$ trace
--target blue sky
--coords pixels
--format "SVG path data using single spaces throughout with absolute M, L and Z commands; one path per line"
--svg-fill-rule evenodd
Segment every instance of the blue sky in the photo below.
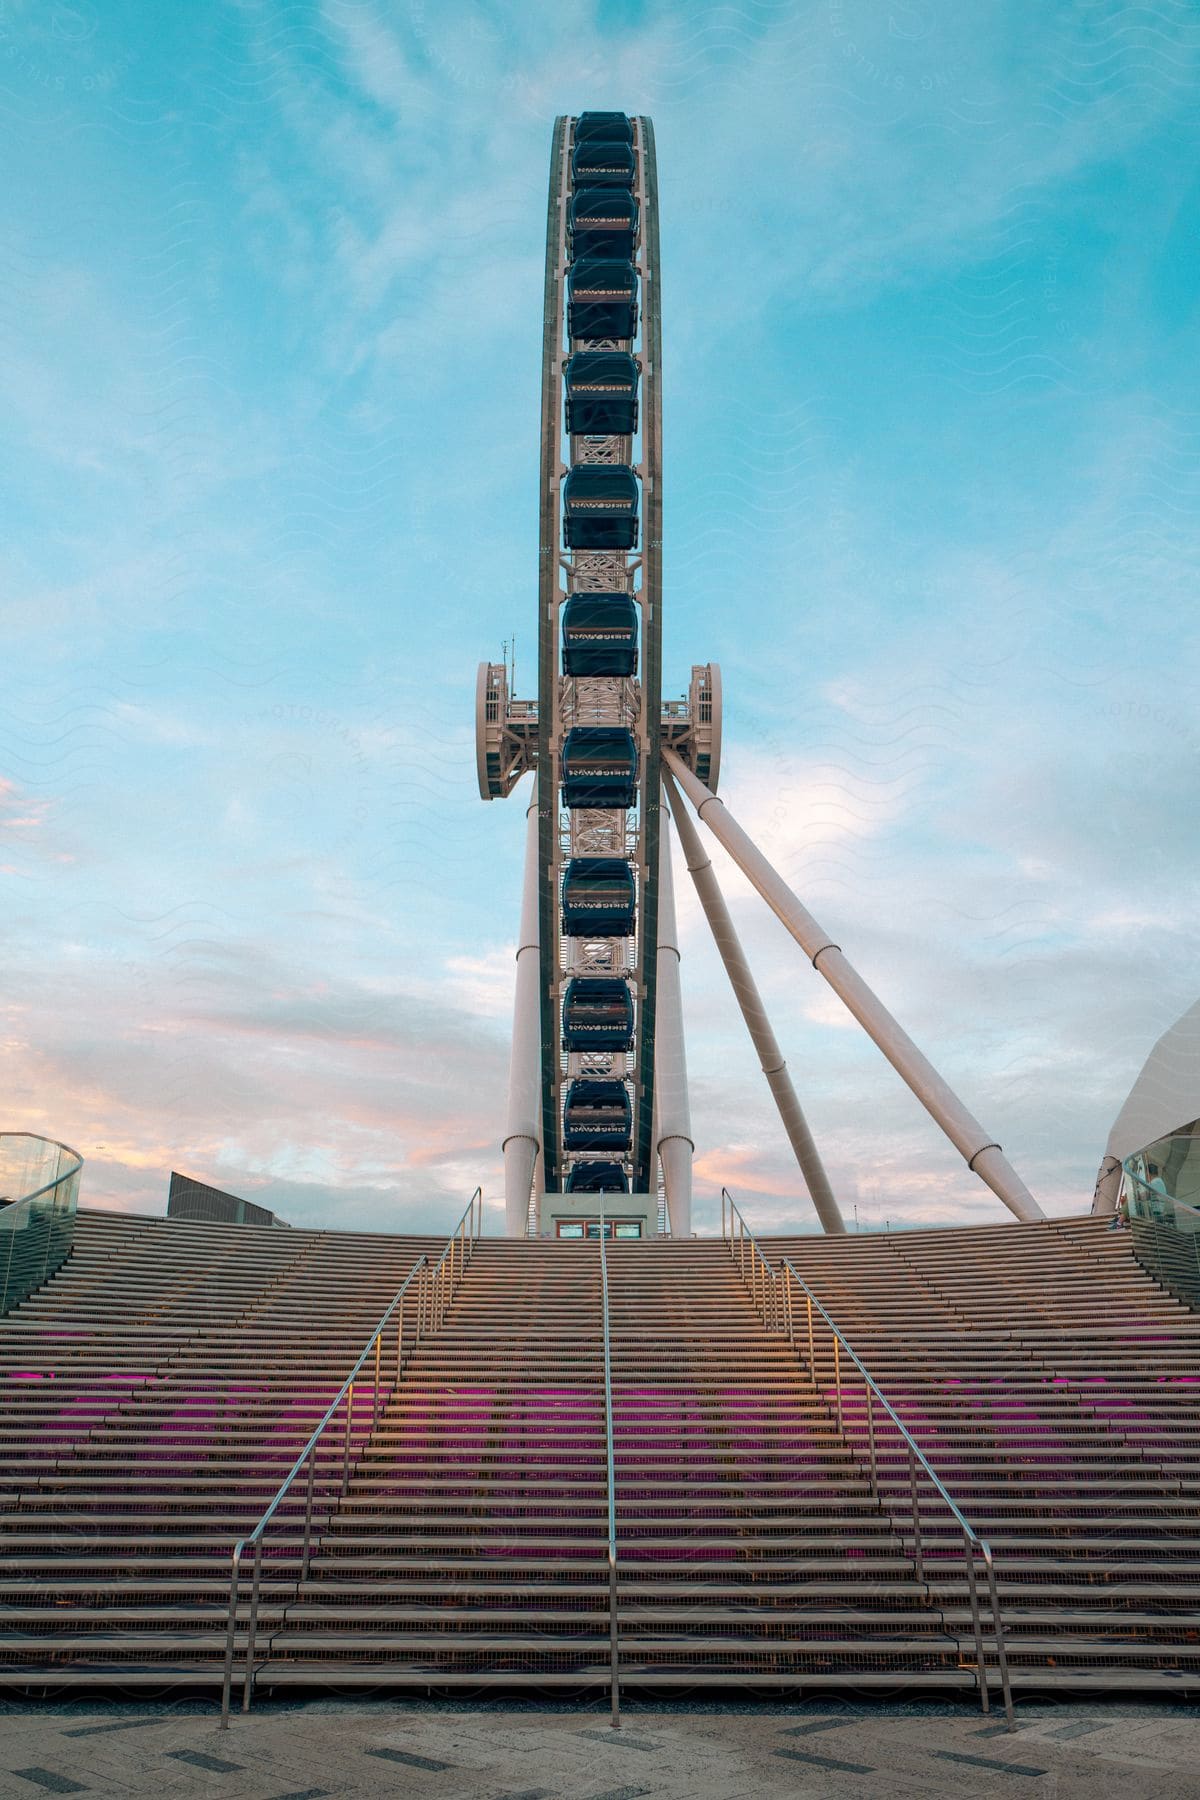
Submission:
M 1196 998 L 1197 538 L 1196 248 L 1200 227 L 1194 108 L 1200 14 L 1189 4 L 815 0 L 710 6 L 231 0 L 188 6 L 0 4 L 4 144 L 0 748 L 4 1123 L 64 1138 L 84 1152 L 88 1201 L 161 1210 L 171 1166 L 275 1204 L 293 1221 L 401 1229 L 447 1222 L 477 1181 L 496 1199 L 521 845 L 521 807 L 477 800 L 471 726 L 474 666 L 516 633 L 518 689 L 532 690 L 542 236 L 550 128 L 556 112 L 612 105 L 653 115 L 659 146 L 664 255 L 667 691 L 683 691 L 691 661 L 720 660 L 726 680 L 725 797 L 1055 1213 L 1086 1203 L 1107 1129 L 1154 1038 Z M 733 907 L 842 1204 L 872 1225 L 1004 1216 L 724 861 Z M 763 1226 L 811 1219 L 685 877 L 679 882 L 702 1228 L 726 1179 Z

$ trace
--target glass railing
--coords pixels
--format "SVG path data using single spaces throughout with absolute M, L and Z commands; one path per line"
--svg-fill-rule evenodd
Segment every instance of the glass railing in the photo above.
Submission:
M 1125 1160 L 1121 1210 L 1128 1222 L 1134 1252 L 1145 1268 L 1170 1292 L 1196 1310 L 1200 1310 L 1200 1136 L 1178 1135 L 1163 1139 Z
M 47 1279 L 65 1261 L 72 1243 L 82 1159 L 67 1145 L 26 1133 L 0 1133 L 0 1316 L 9 1312 Z

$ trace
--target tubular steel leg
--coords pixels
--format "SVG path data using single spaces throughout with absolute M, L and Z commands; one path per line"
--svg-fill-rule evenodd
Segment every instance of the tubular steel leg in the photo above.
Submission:
M 990 1548 L 985 1545 L 983 1551 L 988 1584 L 989 1602 L 992 1614 L 993 1628 L 1006 1720 L 1011 1730 L 1015 1728 L 1012 1694 L 1003 1621 L 999 1603 L 994 1564 Z
M 242 1546 L 239 1542 L 232 1555 L 232 1561 L 222 1691 L 222 1699 L 220 1725 L 222 1729 L 229 1729 L 229 1722 L 233 1666 L 235 1651 L 236 1617 L 240 1585 L 240 1567 Z
M 963 1539 L 972 1626 L 975 1640 L 981 1709 L 985 1713 L 990 1712 L 990 1706 L 975 1565 L 975 1550 L 970 1540 L 965 1533 Z
M 914 1539 L 915 1562 L 918 1581 L 924 1583 L 924 1564 L 920 1522 L 916 1461 L 911 1447 L 908 1453 L 908 1460 L 910 1483 L 910 1493 Z
M 245 1715 L 250 1709 L 254 1677 L 254 1655 L 256 1643 L 257 1619 L 260 1589 L 262 1537 L 256 1540 L 253 1566 L 250 1611 L 248 1625 L 242 1710 Z
M 879 1488 L 875 1429 L 873 1411 L 873 1393 L 869 1385 L 865 1383 L 863 1389 L 866 1402 L 867 1413 L 868 1442 L 870 1465 L 871 1487 L 874 1498 L 879 1501 Z
M 348 1488 L 354 1397 L 354 1382 L 347 1387 L 343 1451 L 343 1463 L 341 1487 L 341 1497 L 344 1501 Z
M 609 1572 L 610 1665 L 611 1727 L 618 1730 L 621 1726 L 619 1672 L 619 1644 L 617 1598 L 617 1575 L 615 1562 L 610 1559 Z
M 301 1583 L 307 1579 L 310 1557 L 315 1468 L 317 1445 L 314 1443 L 309 1453 L 306 1487 L 301 1569 Z

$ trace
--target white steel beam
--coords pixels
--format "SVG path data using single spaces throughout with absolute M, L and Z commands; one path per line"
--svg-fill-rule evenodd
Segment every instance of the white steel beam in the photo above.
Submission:
M 541 1089 L 540 992 L 538 888 L 539 843 L 538 836 L 537 780 L 535 775 L 528 803 L 520 931 L 516 959 L 516 977 L 505 1133 L 502 1145 L 504 1163 L 506 1236 L 519 1238 L 526 1235 L 534 1167 L 538 1152 Z
M 657 932 L 657 1008 L 655 1050 L 655 1148 L 662 1166 L 670 1231 L 675 1238 L 691 1235 L 692 1161 L 695 1146 L 692 1138 L 681 998 L 679 953 L 668 820 L 660 817 L 658 868 L 659 880 Z
M 958 1150 L 970 1168 L 1022 1222 L 1042 1219 L 1041 1208 L 1004 1156 L 1001 1147 L 965 1107 L 912 1040 L 850 964 L 842 952 L 714 794 L 687 767 L 673 750 L 663 747 L 663 761 L 696 810 L 826 980 Z
M 762 1000 L 710 861 L 669 773 L 664 770 L 663 779 L 685 860 L 786 1132 L 823 1229 L 830 1234 L 844 1234 L 845 1225 Z

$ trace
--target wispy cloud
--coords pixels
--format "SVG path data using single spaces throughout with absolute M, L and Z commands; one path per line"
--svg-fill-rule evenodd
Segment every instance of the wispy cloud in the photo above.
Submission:
M 0 445 L 9 504 L 0 570 L 7 661 L 0 689 L 6 1116 L 80 1144 L 91 1199 L 161 1205 L 170 1165 L 273 1199 L 299 1221 L 435 1224 L 478 1178 L 495 1197 L 521 856 L 520 809 L 478 802 L 470 738 L 473 665 L 516 636 L 519 691 L 532 690 L 542 238 L 550 119 L 581 104 L 630 106 L 657 119 L 664 229 L 668 688 L 710 655 L 725 667 L 727 800 L 1053 1208 L 1083 1204 L 1108 1126 L 1149 1044 L 1195 996 L 1196 635 L 1187 627 L 1195 589 L 1200 463 L 1186 252 L 1195 234 L 1189 97 L 1200 60 L 1200 19 L 1187 0 L 1060 9 L 1029 25 L 1002 1 L 628 8 L 254 1 L 194 22 L 164 12 L 152 32 L 114 9 L 7 6 L 3 16 L 5 319 Z M 721 852 L 713 855 L 840 1194 L 870 1223 L 1000 1216 Z M 766 1223 L 802 1222 L 796 1177 L 684 873 L 678 875 L 701 1208 L 732 1181 Z

